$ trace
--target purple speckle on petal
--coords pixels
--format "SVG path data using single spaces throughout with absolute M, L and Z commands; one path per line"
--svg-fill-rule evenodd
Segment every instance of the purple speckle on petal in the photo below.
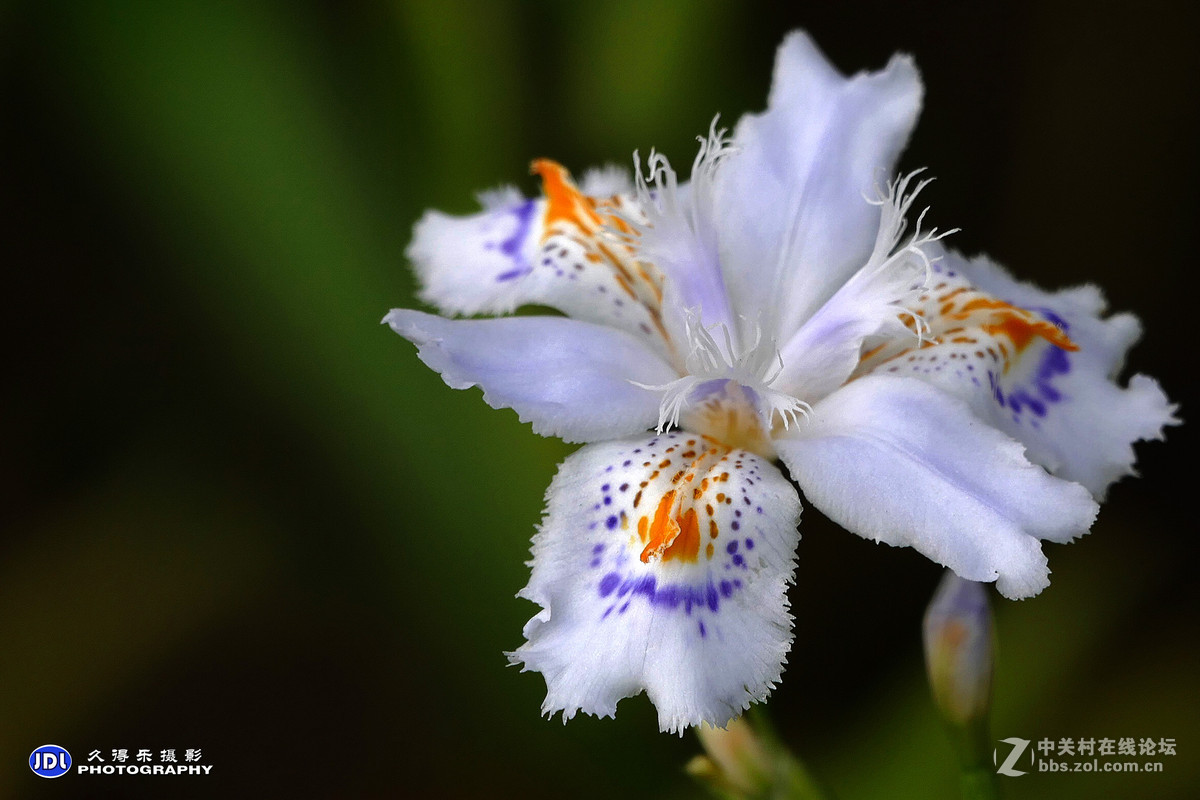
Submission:
M 706 607 L 713 612 L 718 612 L 721 594 L 727 597 L 732 593 L 732 585 L 727 581 L 723 582 L 720 590 L 710 581 L 703 587 L 680 584 L 658 585 L 654 576 L 645 576 L 641 578 L 627 578 L 617 586 L 619 580 L 614 572 L 609 574 L 613 577 L 606 576 L 601 585 L 602 594 L 606 589 L 610 594 L 615 589 L 618 597 L 630 596 L 630 602 L 633 596 L 642 595 L 655 607 L 675 610 L 682 607 L 684 613 L 691 616 L 693 609 Z
M 500 243 L 499 248 L 502 253 L 512 259 L 515 265 L 513 269 L 507 271 L 497 276 L 496 281 L 507 281 L 524 275 L 532 270 L 532 266 L 525 261 L 520 252 L 522 245 L 529 234 L 536 204 L 536 200 L 530 199 L 510 211 L 517 218 L 517 224 L 512 235 L 507 239 Z
M 614 572 L 610 572 L 603 577 L 599 585 L 599 592 L 601 597 L 606 597 L 612 594 L 620 581 L 620 576 Z
M 619 518 L 614 515 L 610 515 L 607 519 L 605 524 L 608 530 L 614 530 L 617 526 L 619 522 Z

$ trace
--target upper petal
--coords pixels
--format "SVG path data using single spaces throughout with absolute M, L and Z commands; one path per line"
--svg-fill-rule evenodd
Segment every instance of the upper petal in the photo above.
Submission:
M 892 184 L 889 197 L 881 205 L 882 215 L 874 249 L 868 261 L 807 319 L 782 347 L 779 356 L 782 366 L 775 380 L 779 389 L 810 403 L 815 402 L 844 384 L 859 365 L 863 342 L 870 336 L 919 344 L 912 318 L 906 309 L 920 295 L 932 263 L 923 248 L 935 242 L 939 235 L 936 230 L 922 234 L 918 220 L 917 229 L 905 243 L 898 242 L 906 227 L 905 214 L 925 184 L 921 183 L 909 192 L 914 173 Z
M 646 691 L 658 710 L 661 730 L 676 731 L 705 722 L 721 726 L 764 697 L 779 678 L 792 635 L 785 588 L 792 576 L 800 507 L 794 488 L 771 464 L 752 454 L 723 446 L 704 437 L 683 431 L 586 446 L 564 462 L 547 493 L 548 508 L 533 546 L 532 576 L 521 594 L 543 608 L 525 627 L 526 641 L 510 659 L 544 675 L 547 686 L 544 713 L 614 715 L 618 700 Z
M 767 112 L 743 117 L 736 130 L 734 142 L 739 151 L 716 176 L 716 217 L 722 221 L 721 259 L 735 310 L 751 317 L 760 309 L 778 309 L 778 318 L 763 321 L 770 333 L 782 343 L 864 263 L 872 252 L 880 214 L 879 207 L 868 202 L 888 180 L 891 169 L 917 118 L 923 90 L 915 66 L 907 56 L 895 56 L 882 72 L 844 77 L 829 63 L 806 34 L 795 31 L 780 46 Z
M 686 321 L 690 315 L 700 317 L 706 325 L 720 326 L 730 332 L 735 348 L 743 344 L 725 285 L 718 243 L 721 229 L 714 204 L 714 179 L 732 151 L 723 129 L 718 130 L 714 118 L 708 137 L 700 139 L 700 149 L 693 163 L 690 181 L 682 185 L 664 155 L 652 151 L 648 162 L 649 176 L 644 176 L 640 160 L 636 165 L 637 203 L 644 218 L 633 223 L 630 241 L 640 259 L 651 263 L 664 275 L 663 292 L 664 319 L 667 330 L 677 342 L 686 338 Z
M 1038 540 L 1066 541 L 1088 531 L 1098 507 L 1084 487 L 1051 476 L 1024 458 L 1022 446 L 973 415 L 965 403 L 915 379 L 867 376 L 852 382 L 814 406 L 810 420 L 791 438 L 776 441 L 777 450 L 810 501 L 832 519 L 858 535 L 899 546 L 911 546 L 966 579 L 983 582 L 996 581 L 999 592 L 1014 599 L 1034 595 L 1048 584 L 1048 568 Z
M 418 346 L 420 359 L 440 373 L 448 385 L 459 390 L 480 385 L 486 402 L 497 408 L 512 408 L 541 435 L 558 436 L 568 441 L 588 441 L 618 437 L 651 428 L 658 420 L 661 394 L 635 384 L 663 385 L 678 377 L 675 371 L 650 349 L 627 333 L 599 325 L 557 317 L 523 317 L 481 320 L 451 320 L 411 310 L 393 309 L 384 319 L 395 331 Z

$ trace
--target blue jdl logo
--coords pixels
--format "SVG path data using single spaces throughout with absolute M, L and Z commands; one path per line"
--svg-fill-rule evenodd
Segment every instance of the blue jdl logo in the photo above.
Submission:
M 57 778 L 69 771 L 72 762 L 71 755 L 63 748 L 53 744 L 40 746 L 32 752 L 29 758 L 29 766 L 34 773 L 44 778 Z

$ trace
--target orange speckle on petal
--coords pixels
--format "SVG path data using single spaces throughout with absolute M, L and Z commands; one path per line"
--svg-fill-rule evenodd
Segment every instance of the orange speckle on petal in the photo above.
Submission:
M 1030 321 L 1014 313 L 1005 315 L 999 323 L 981 326 L 983 330 L 992 335 L 1004 335 L 1010 340 L 1019 352 L 1025 349 L 1034 337 L 1040 337 L 1064 350 L 1075 351 L 1079 348 L 1056 326 L 1048 322 L 1040 320 Z
M 567 170 L 556 162 L 548 159 L 536 159 L 531 166 L 531 172 L 540 176 L 543 184 L 543 193 L 547 199 L 547 208 L 545 216 L 546 233 L 544 237 L 550 235 L 550 226 L 556 221 L 566 221 L 586 230 L 601 226 L 601 221 L 599 217 L 573 183 Z
M 672 508 L 676 495 L 676 491 L 672 490 L 664 494 L 659 503 L 652 521 L 648 524 L 647 543 L 640 556 L 643 563 L 648 563 L 652 557 L 661 557 L 664 551 L 675 539 L 679 533 L 681 527 L 671 513 Z M 639 531 L 642 526 L 639 522 Z
M 871 348 L 863 353 L 860 358 L 861 361 L 866 361 L 881 351 L 886 347 L 886 343 L 884 343 Z
M 958 319 L 964 319 L 973 312 L 979 310 L 1004 309 L 1012 309 L 1011 305 L 1002 301 L 986 297 L 979 297 L 964 304 L 952 317 Z
M 668 545 L 663 554 L 663 560 L 668 561 L 675 558 L 687 562 L 695 561 L 698 555 L 700 540 L 700 535 L 697 516 L 694 508 L 689 507 L 682 516 L 676 518 L 678 533 L 673 541 Z

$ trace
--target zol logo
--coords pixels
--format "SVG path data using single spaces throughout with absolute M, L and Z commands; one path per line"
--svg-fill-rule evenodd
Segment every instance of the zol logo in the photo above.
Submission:
M 1012 748 L 1005 760 L 997 765 L 997 774 L 1014 777 L 1025 775 L 1027 771 L 1015 769 L 1015 766 L 1032 741 L 1014 737 L 999 740 L 1005 744 L 1010 744 Z M 998 750 L 993 750 L 993 757 L 994 764 L 998 763 Z M 1030 750 L 1030 761 L 1032 765 L 1033 753 Z
M 52 744 L 48 744 L 37 748 L 30 754 L 29 765 L 32 771 L 41 777 L 48 778 L 57 778 L 69 771 L 72 761 L 70 754 L 64 748 Z

